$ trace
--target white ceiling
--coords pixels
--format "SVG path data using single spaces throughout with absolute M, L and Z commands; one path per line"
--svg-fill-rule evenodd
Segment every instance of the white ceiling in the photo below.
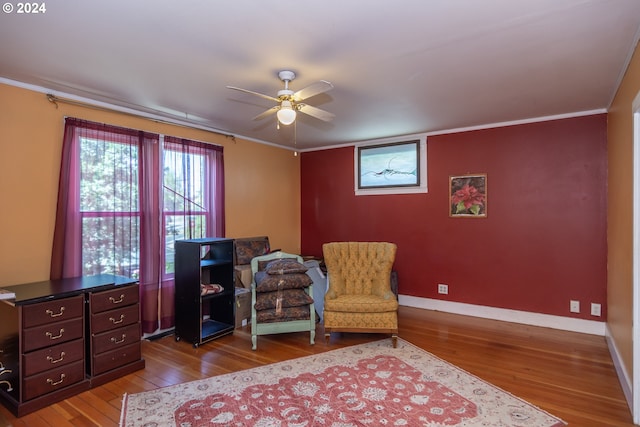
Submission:
M 304 149 L 396 136 L 440 131 L 608 109 L 640 33 L 640 0 L 335 0 L 313 1 L 253 0 L 152 0 L 64 1 L 48 0 L 43 14 L 0 13 L 0 78 L 60 95 L 85 98 L 194 123 L 246 138 L 289 146 Z M 330 124 L 299 114 L 295 135 L 292 126 L 277 130 L 275 116 L 258 122 L 251 119 L 273 105 L 269 100 L 225 88 L 228 84 L 274 96 L 283 86 L 276 73 L 287 68 L 298 74 L 290 88 L 297 90 L 319 80 L 331 81 L 335 89 L 306 101 L 337 116 Z

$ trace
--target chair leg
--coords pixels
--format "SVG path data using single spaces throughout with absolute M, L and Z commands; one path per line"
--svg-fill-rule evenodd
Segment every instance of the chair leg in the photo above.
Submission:
M 397 348 L 397 334 L 393 334 L 392 337 L 392 344 L 393 348 Z
M 325 333 L 325 341 L 327 345 L 330 343 L 330 331 L 329 333 Z

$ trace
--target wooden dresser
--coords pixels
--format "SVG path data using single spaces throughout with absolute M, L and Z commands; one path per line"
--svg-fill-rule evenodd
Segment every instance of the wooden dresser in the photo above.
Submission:
M 0 303 L 0 401 L 19 417 L 144 367 L 145 363 L 141 356 L 141 336 L 138 282 L 121 276 L 100 275 L 40 282 L 4 287 L 16 294 L 15 300 L 5 300 Z

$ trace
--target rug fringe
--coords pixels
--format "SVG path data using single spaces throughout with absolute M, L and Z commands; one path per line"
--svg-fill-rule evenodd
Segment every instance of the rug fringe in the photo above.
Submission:
M 125 421 L 124 419 L 126 411 L 127 395 L 127 393 L 124 393 L 123 395 L 121 407 L 122 407 L 121 412 L 121 414 L 119 422 L 119 427 L 124 427 L 124 423 Z

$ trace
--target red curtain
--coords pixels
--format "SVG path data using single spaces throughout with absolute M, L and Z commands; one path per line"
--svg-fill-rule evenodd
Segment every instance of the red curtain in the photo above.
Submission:
M 224 236 L 224 175 L 222 146 L 165 136 L 150 133 L 71 118 L 66 118 L 50 275 L 51 279 L 103 273 L 117 274 L 137 278 L 140 284 L 142 325 L 144 334 L 174 326 L 173 239 Z M 176 218 L 184 219 L 181 228 L 174 224 Z M 202 218 L 203 226 L 193 219 Z M 180 162 L 172 166 L 168 161 Z

